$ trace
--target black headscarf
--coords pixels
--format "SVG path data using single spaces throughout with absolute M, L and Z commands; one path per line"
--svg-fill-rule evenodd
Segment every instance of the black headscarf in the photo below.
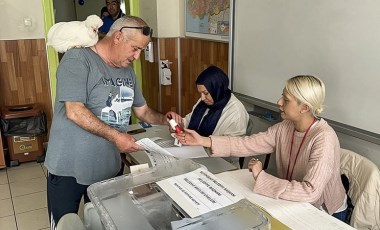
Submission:
M 229 83 L 229 80 L 226 74 L 219 68 L 214 66 L 210 66 L 201 73 L 198 77 L 196 81 L 196 85 L 204 85 L 207 90 L 211 95 L 214 101 L 214 104 L 210 106 L 201 101 L 199 103 L 194 110 L 192 114 L 188 128 L 195 130 L 202 136 L 207 136 L 212 135 L 214 131 L 217 124 L 221 116 L 223 110 L 225 106 L 231 98 L 231 92 L 228 87 Z M 207 108 L 209 109 L 207 115 L 201 120 Z

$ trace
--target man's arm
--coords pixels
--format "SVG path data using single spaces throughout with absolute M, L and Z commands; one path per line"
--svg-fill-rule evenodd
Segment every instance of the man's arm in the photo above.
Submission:
M 169 114 L 178 124 L 182 124 L 182 117 L 176 113 L 172 112 L 169 112 L 164 115 L 149 108 L 146 104 L 140 107 L 133 107 L 133 111 L 136 116 L 141 120 L 151 124 L 169 125 L 169 123 L 167 117 Z
M 85 107 L 83 103 L 79 102 L 65 102 L 66 114 L 69 120 L 73 121 L 76 124 L 87 131 L 95 135 L 102 137 L 111 142 L 122 152 L 127 153 L 141 150 L 141 147 L 135 143 L 135 139 L 131 136 L 125 133 L 120 132 L 106 124 L 99 119 L 89 110 Z

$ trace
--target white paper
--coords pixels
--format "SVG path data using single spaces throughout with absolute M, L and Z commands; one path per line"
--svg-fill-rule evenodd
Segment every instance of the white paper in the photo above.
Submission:
M 253 191 L 254 180 L 251 172 L 246 169 L 240 170 L 230 171 L 218 174 L 217 177 L 232 187 L 236 189 L 246 197 L 251 202 L 261 207 L 274 217 L 292 229 L 303 229 L 307 230 L 328 229 L 334 230 L 353 229 L 352 227 L 324 212 L 316 208 L 312 205 L 308 203 L 297 202 L 293 202 L 279 199 L 275 199 L 256 194 Z
M 244 198 L 242 195 L 219 179 L 214 175 L 203 168 L 200 168 L 192 172 L 173 177 L 157 182 L 158 185 L 192 218 L 206 213 L 235 203 Z
M 160 154 L 152 152 L 146 152 L 147 155 L 149 159 L 151 164 L 153 167 L 155 166 L 164 164 L 172 162 L 178 160 L 175 157 L 163 154 Z
M 164 148 L 160 146 L 160 142 L 156 143 L 152 140 L 160 141 L 166 145 L 168 141 L 162 141 L 161 139 L 153 138 L 144 138 L 136 142 L 138 144 L 144 148 L 153 166 L 161 164 L 170 162 L 174 160 L 173 157 L 180 158 L 195 158 L 208 157 L 208 155 L 204 148 L 200 146 L 193 146 L 171 147 L 166 147 Z M 168 146 L 173 146 L 172 144 Z M 167 140 L 171 142 L 171 140 Z
M 207 153 L 202 146 L 184 146 L 180 147 L 169 147 L 164 149 L 166 150 L 172 154 L 174 156 L 178 158 L 195 158 L 208 157 L 208 155 Z
M 155 142 L 148 138 L 144 138 L 137 141 L 135 142 L 138 144 L 143 147 L 146 151 L 151 152 L 152 152 L 165 155 L 173 156 L 170 152 L 166 151 L 166 150 L 155 143 Z

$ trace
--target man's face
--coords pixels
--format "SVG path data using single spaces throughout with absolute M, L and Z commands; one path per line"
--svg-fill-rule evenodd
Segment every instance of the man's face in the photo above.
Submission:
M 120 1 L 118 0 L 106 0 L 106 6 L 109 13 L 113 18 L 117 16 L 120 10 Z
M 125 41 L 122 35 L 120 39 L 120 40 L 116 46 L 115 49 L 114 56 L 115 54 L 114 65 L 119 68 L 123 67 L 127 67 L 135 60 L 139 58 L 142 51 L 148 44 L 150 40 L 150 36 L 146 36 L 141 33 L 136 33 L 136 34 L 137 35 L 133 36 L 133 39 Z

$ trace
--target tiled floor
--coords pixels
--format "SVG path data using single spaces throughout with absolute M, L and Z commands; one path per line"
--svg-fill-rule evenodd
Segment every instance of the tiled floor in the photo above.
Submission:
M 42 164 L 34 162 L 28 162 L 12 168 L 0 169 L 0 229 L 9 230 L 42 230 L 49 229 L 49 222 L 47 210 L 46 191 L 46 169 Z
M 45 230 L 49 229 L 49 221 L 47 209 L 46 190 L 46 179 L 47 171 L 43 164 L 44 163 L 27 162 L 15 167 L 0 169 L 0 230 Z M 83 203 L 82 201 L 78 214 L 83 220 Z M 129 168 L 125 166 L 124 174 L 129 173 Z

